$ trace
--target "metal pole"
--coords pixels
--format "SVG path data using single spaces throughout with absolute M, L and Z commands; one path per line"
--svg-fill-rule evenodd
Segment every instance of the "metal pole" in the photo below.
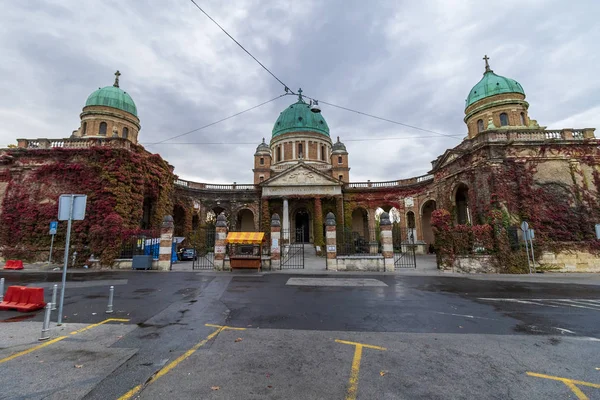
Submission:
M 529 270 L 530 275 L 532 271 L 532 270 L 530 262 L 529 252 L 527 235 L 527 230 L 523 231 L 525 241 L 527 258 Z
M 4 294 L 4 290 L 5 278 L 1 278 L 0 281 L 0 302 L 3 301 Z
M 53 311 L 56 310 L 56 305 L 57 293 L 58 285 L 56 284 L 53 285 L 52 300 L 52 306 L 51 310 Z
M 45 308 L 45 313 L 41 335 L 39 339 L 39 341 L 43 341 L 49 339 L 49 331 L 50 317 L 52 305 L 52 303 L 47 303 L 46 307 Z
M 106 313 L 113 313 L 113 306 L 114 290 L 114 286 L 110 286 L 109 293 L 109 300 L 107 308 Z
M 53 234 L 52 233 L 51 242 L 50 252 L 48 264 L 51 264 L 52 257 L 53 245 L 55 235 Z
M 531 256 L 532 257 L 533 269 L 534 273 L 536 273 L 535 259 L 534 254 L 533 241 L 532 243 L 531 235 L 529 238 L 530 242 Z
M 68 223 L 66 240 L 64 257 L 64 261 L 62 278 L 61 297 L 60 296 L 59 310 L 57 322 L 57 325 L 62 325 L 62 321 L 64 300 L 65 289 L 66 283 L 66 277 L 68 262 L 69 250 L 71 229 L 73 212 L 74 200 L 75 195 L 71 195 L 69 210 L 69 216 Z

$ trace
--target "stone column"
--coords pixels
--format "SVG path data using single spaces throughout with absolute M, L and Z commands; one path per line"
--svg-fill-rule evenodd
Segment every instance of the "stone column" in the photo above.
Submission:
M 337 258 L 336 237 L 336 222 L 335 215 L 331 212 L 329 212 L 326 217 L 326 247 L 327 269 L 330 270 L 337 271 L 337 263 L 336 256 Z
M 376 234 L 375 229 L 376 231 L 376 218 L 375 220 L 376 209 L 371 207 L 368 211 L 368 230 L 369 244 L 370 254 L 378 254 L 378 248 Z M 388 217 L 389 220 L 389 214 Z
M 380 236 L 382 243 L 382 252 L 384 259 L 384 264 L 385 272 L 392 272 L 395 270 L 394 265 L 393 243 L 392 236 L 392 223 L 387 212 L 383 212 L 380 217 Z
M 283 236 L 283 240 L 289 243 L 290 235 L 289 213 L 289 206 L 288 199 L 284 197 L 283 202 L 283 218 L 282 222 Z
M 217 217 L 216 224 L 216 228 L 214 253 L 214 268 L 217 270 L 223 270 L 224 266 L 225 254 L 226 247 L 225 244 L 225 240 L 227 236 L 227 224 L 226 217 L 222 213 Z
M 174 221 L 172 216 L 165 216 L 162 223 L 161 227 L 161 231 L 159 253 L 158 270 L 163 271 L 169 271 L 171 267 L 174 226 Z
M 273 261 L 280 261 L 280 254 L 281 224 L 279 215 L 276 213 L 271 216 L 271 249 L 270 247 L 271 253 L 271 269 L 273 269 Z
M 323 229 L 322 203 L 322 202 L 320 197 L 315 197 L 314 201 L 313 236 L 314 240 L 314 244 L 319 247 L 324 246 Z M 319 255 L 323 255 L 322 251 Z

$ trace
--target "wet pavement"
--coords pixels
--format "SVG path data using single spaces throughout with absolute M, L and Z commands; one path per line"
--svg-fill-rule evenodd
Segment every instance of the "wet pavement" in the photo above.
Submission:
M 582 279 L 557 276 L 556 283 L 532 280 L 498 276 L 470 277 L 393 274 L 310 274 L 177 272 L 173 273 L 130 271 L 122 272 L 91 272 L 70 275 L 65 303 L 66 326 L 87 330 L 70 336 L 53 327 L 53 338 L 68 337 L 36 350 L 43 315 L 0 311 L 0 332 L 11 332 L 0 341 L 0 388 L 0 398 L 82 398 L 93 399 L 124 398 L 291 399 L 335 399 L 496 398 L 501 399 L 600 398 L 600 286 L 579 284 Z M 61 279 L 57 273 L 2 273 L 8 284 L 28 284 L 44 287 L 49 301 L 52 285 Z M 70 374 L 56 397 L 35 383 L 48 377 L 61 380 L 62 374 Z M 115 286 L 115 313 L 105 314 L 109 285 Z M 42 361 L 62 368 L 34 368 Z M 28 380 L 14 378 L 23 373 L 33 377 Z

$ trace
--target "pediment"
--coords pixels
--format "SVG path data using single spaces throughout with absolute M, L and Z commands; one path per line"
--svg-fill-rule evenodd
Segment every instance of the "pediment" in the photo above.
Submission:
M 341 186 L 341 182 L 303 163 L 299 164 L 264 182 L 262 186 L 264 187 L 283 186 Z
M 440 158 L 435 167 L 433 171 L 437 170 L 451 163 L 455 160 L 460 157 L 459 153 L 452 149 L 448 150 L 446 150 L 446 151 Z

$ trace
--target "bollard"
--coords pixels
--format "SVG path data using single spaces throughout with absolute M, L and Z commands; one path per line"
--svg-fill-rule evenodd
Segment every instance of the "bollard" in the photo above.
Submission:
M 45 313 L 43 325 L 41 333 L 41 338 L 40 336 L 39 341 L 43 341 L 49 339 L 49 328 L 52 303 L 48 303 L 45 308 Z
M 4 288 L 5 278 L 1 278 L 0 281 L 0 302 L 3 301 L 4 293 Z
M 53 311 L 56 310 L 56 302 L 58 285 L 56 284 L 54 284 L 53 289 L 52 298 L 51 302 L 52 306 L 51 310 Z
M 114 290 L 114 286 L 110 286 L 109 295 L 109 299 L 108 306 L 106 312 L 107 313 L 113 313 L 113 304 Z

